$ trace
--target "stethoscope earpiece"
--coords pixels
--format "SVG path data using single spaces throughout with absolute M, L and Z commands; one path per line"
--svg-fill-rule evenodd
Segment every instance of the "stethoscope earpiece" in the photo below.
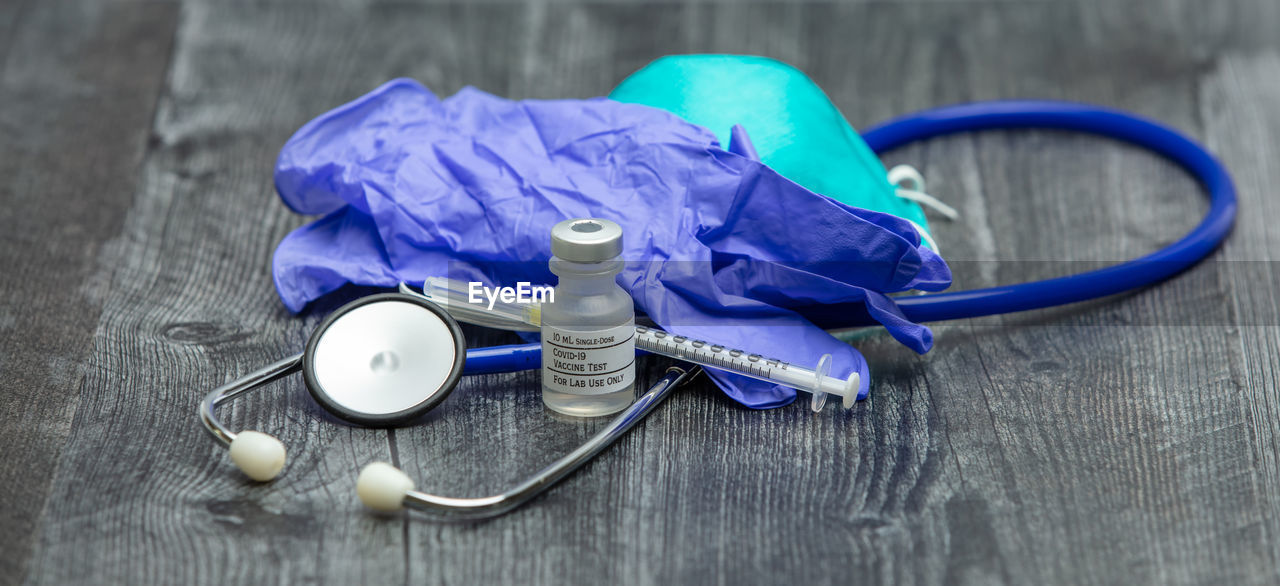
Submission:
M 357 479 L 357 495 L 368 508 L 385 512 L 393 512 L 401 509 L 406 495 L 415 489 L 415 484 L 409 476 L 391 464 L 384 462 L 374 462 L 364 466 Z
M 272 435 L 250 430 L 246 430 L 238 433 L 229 445 L 229 455 L 234 464 L 248 476 L 256 481 L 265 482 L 275 479 L 282 470 L 286 460 L 286 450 L 282 442 Z

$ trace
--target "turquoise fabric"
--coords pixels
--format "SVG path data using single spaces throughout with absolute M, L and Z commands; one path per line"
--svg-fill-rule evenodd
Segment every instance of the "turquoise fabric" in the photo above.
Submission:
M 735 125 L 743 126 L 762 162 L 789 179 L 807 188 L 851 206 L 887 213 L 912 221 L 927 230 L 925 215 L 917 203 L 897 197 L 892 186 L 888 183 L 884 166 L 821 89 L 801 71 L 785 63 L 765 57 L 730 55 L 678 55 L 659 58 L 622 81 L 608 96 L 615 100 L 661 108 L 714 132 L 722 145 L 730 145 L 730 129 Z

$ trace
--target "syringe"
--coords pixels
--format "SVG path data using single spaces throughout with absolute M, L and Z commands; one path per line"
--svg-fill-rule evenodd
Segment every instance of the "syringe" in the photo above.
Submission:
M 832 360 L 830 353 L 823 355 L 813 370 L 756 354 L 643 326 L 636 326 L 636 347 L 647 352 L 691 362 L 703 366 L 791 387 L 811 394 L 811 409 L 817 413 L 824 407 L 828 395 L 841 396 L 844 408 L 851 408 L 857 398 L 860 378 L 856 371 L 846 380 L 828 376 Z M 426 280 L 422 294 L 401 282 L 399 289 L 402 293 L 422 296 L 441 306 L 459 321 L 507 330 L 536 331 L 540 329 L 540 305 L 535 301 L 520 303 L 484 300 L 479 303 L 470 303 L 470 291 L 455 280 L 433 277 Z

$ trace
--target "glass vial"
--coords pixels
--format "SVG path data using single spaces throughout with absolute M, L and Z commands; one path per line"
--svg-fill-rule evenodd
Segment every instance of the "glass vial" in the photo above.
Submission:
M 622 228 L 612 221 L 600 219 L 573 219 L 558 223 L 552 228 L 550 270 L 560 278 L 551 301 L 543 303 L 541 309 L 542 377 L 544 405 L 555 411 L 574 416 L 601 416 L 621 411 L 633 402 L 635 381 L 635 318 L 633 300 L 616 282 L 615 277 L 622 269 Z

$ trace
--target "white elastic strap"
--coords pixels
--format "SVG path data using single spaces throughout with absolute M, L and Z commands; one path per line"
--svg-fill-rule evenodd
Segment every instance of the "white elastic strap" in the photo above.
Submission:
M 921 191 L 911 190 L 900 187 L 896 189 L 896 195 L 901 198 L 913 201 L 936 211 L 950 220 L 956 220 L 959 216 L 958 211 L 930 195 Z
M 950 220 L 956 220 L 959 216 L 958 211 L 934 197 L 925 192 L 925 183 L 923 175 L 911 165 L 897 165 L 888 171 L 887 178 L 890 183 L 895 186 L 895 192 L 898 197 L 912 201 L 936 211 Z

